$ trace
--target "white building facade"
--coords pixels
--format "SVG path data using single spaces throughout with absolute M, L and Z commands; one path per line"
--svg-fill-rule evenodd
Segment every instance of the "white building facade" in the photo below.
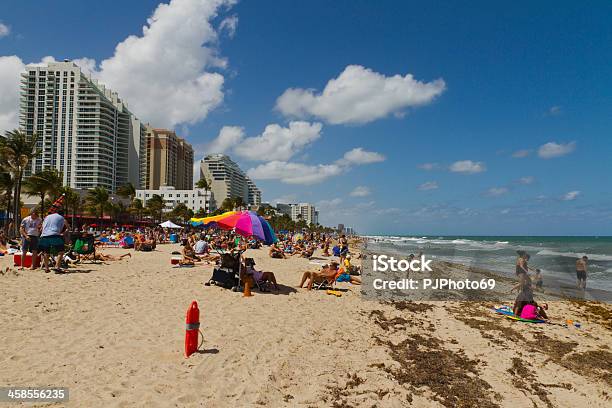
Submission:
M 160 189 L 154 190 L 136 190 L 136 195 L 135 197 L 141 200 L 144 206 L 146 206 L 146 202 L 154 195 L 158 195 L 162 197 L 165 203 L 165 207 L 164 211 L 168 212 L 175 208 L 179 204 L 184 204 L 189 208 L 195 212 L 197 212 L 201 209 L 205 211 L 210 211 L 211 191 L 207 192 L 203 189 L 181 190 L 177 190 L 173 187 L 161 187 Z
M 251 179 L 247 177 L 247 181 L 248 197 L 247 203 L 251 206 L 260 206 L 262 202 L 261 199 L 261 192 L 260 190 Z
M 230 198 L 241 197 L 244 203 L 250 205 L 261 205 L 261 193 L 253 181 L 249 179 L 246 175 L 235 162 L 231 160 L 229 156 L 222 154 L 212 154 L 204 157 L 200 164 L 200 177 L 204 178 L 210 182 L 212 194 L 212 210 L 220 207 L 226 198 Z
M 318 224 L 318 212 L 315 207 L 315 206 L 309 203 L 300 203 L 298 204 L 291 204 L 291 216 L 292 220 L 297 222 L 301 220 L 305 220 L 308 225 L 313 224 L 315 225 Z
M 44 65 L 28 65 L 21 77 L 20 127 L 27 135 L 38 134 L 38 147 L 42 152 L 26 171 L 27 175 L 38 172 L 45 168 L 55 168 L 63 174 L 64 184 L 76 189 L 88 189 L 101 186 L 112 192 L 129 182 L 138 188 L 140 184 L 141 161 L 144 145 L 144 126 L 130 111 L 117 94 L 83 73 L 77 65 L 69 61 L 48 63 Z

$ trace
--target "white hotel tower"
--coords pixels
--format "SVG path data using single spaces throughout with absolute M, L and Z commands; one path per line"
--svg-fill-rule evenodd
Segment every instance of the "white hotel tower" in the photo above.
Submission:
M 69 61 L 49 63 L 45 65 L 28 65 L 21 78 L 20 128 L 28 134 L 38 133 L 38 146 L 43 153 L 32 162 L 32 166 L 27 173 L 35 173 L 49 167 L 55 168 L 63 174 L 64 184 L 77 189 L 86 189 L 101 186 L 112 192 L 129 181 L 139 189 L 144 143 L 144 126 L 127 108 L 126 104 L 115 93 L 84 74 L 77 65 Z
M 211 154 L 204 157 L 200 164 L 200 177 L 205 178 L 211 183 L 212 201 L 212 209 L 220 207 L 226 198 L 242 197 L 244 203 L 250 205 L 261 205 L 261 192 L 254 183 L 229 156 L 222 154 Z

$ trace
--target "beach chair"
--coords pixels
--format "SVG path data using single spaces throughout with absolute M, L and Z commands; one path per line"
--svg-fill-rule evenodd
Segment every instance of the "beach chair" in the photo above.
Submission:
M 335 278 L 325 278 L 323 281 L 319 282 L 314 282 L 312 286 L 314 289 L 319 290 L 333 290 L 335 286 Z
M 96 263 L 95 250 L 96 246 L 95 245 L 95 238 L 91 235 L 87 235 L 79 237 L 74 241 L 71 249 L 74 253 L 78 254 L 82 257 L 87 257 L 91 256 L 92 263 Z

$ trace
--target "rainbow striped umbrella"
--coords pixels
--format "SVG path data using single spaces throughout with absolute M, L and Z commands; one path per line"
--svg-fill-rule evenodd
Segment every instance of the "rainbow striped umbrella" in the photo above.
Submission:
M 202 225 L 214 223 L 221 228 L 226 229 L 234 229 L 240 235 L 247 237 L 252 236 L 263 241 L 268 245 L 278 241 L 278 240 L 270 224 L 262 217 L 253 211 L 244 211 L 236 212 L 232 211 L 216 216 L 197 219 L 191 218 L 192 225 Z

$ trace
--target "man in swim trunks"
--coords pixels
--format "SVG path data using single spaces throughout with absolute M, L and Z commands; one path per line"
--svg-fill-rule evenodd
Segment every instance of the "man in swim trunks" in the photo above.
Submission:
M 576 263 L 577 288 L 581 289 L 586 289 L 586 284 L 588 265 L 588 256 L 584 256 L 576 261 Z
M 68 228 L 68 224 L 63 216 L 63 212 L 61 210 L 57 212 L 49 214 L 43 220 L 39 244 L 39 248 L 43 253 L 43 262 L 46 273 L 50 272 L 49 267 L 49 258 L 50 254 L 56 255 L 55 273 L 61 273 L 61 263 L 63 258 L 65 242 L 64 239 L 64 233 Z

